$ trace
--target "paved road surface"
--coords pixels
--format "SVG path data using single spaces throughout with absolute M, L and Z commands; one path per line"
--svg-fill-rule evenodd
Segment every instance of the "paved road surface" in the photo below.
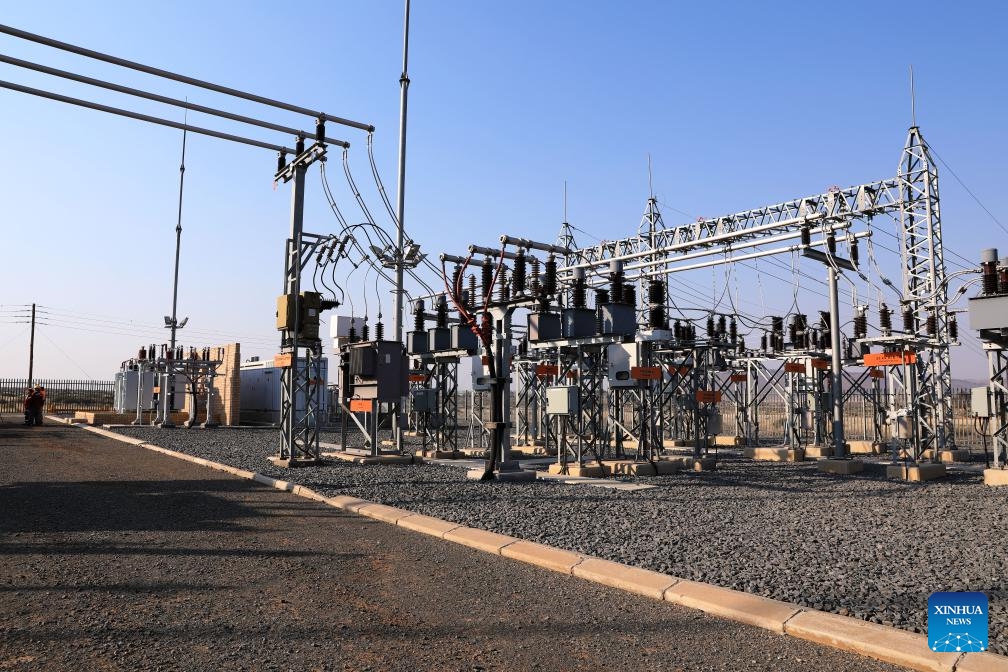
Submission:
M 19 427 L 9 415 L 0 435 L 0 670 L 607 670 L 896 670 L 888 665 L 542 570 L 360 517 L 187 463 L 64 426 Z

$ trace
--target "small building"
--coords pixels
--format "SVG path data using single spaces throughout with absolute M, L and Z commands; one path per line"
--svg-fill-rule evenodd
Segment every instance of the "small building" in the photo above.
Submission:
M 240 365 L 240 420 L 242 424 L 280 424 L 282 391 L 281 386 L 282 368 L 275 366 L 273 358 L 263 359 L 253 357 Z M 326 382 L 328 378 L 328 360 L 324 356 L 320 362 L 319 403 L 319 423 L 325 423 L 329 412 L 329 393 Z M 303 394 L 299 394 L 295 404 L 299 414 L 303 412 L 305 404 Z M 305 366 L 305 358 L 298 358 L 299 366 Z

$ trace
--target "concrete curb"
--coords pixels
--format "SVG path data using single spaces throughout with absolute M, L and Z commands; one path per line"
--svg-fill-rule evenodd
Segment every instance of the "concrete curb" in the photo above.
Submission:
M 230 474 L 360 515 L 480 550 L 622 590 L 700 610 L 712 615 L 917 670 L 948 672 L 1008 672 L 1008 657 L 989 653 L 936 653 L 929 649 L 926 636 L 712 585 L 685 580 L 672 576 L 461 525 L 436 518 L 350 496 L 326 497 L 306 487 L 160 447 L 95 427 L 65 423 L 119 441 Z M 56 421 L 63 423 L 63 419 L 52 417 Z

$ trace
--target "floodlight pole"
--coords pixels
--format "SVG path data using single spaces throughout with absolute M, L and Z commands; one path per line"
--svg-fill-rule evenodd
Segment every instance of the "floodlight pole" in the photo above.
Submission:
M 177 328 L 178 330 L 177 311 L 178 277 L 179 271 L 182 203 L 183 195 L 187 131 L 183 127 L 182 156 L 180 166 L 180 175 L 178 205 L 176 233 L 176 244 L 174 265 L 173 296 L 170 330 L 170 348 L 169 357 L 174 359 L 175 355 Z M 162 426 L 172 427 L 171 413 L 174 408 L 175 398 L 175 383 L 174 368 L 171 364 L 168 368 L 166 383 L 167 391 L 166 397 L 168 407 L 163 418 Z
M 401 91 L 397 186 L 397 246 L 395 252 L 395 290 L 393 320 L 394 325 L 393 332 L 395 341 L 403 343 L 403 322 L 404 268 L 405 264 L 404 245 L 404 194 L 408 92 L 409 83 L 408 70 L 408 44 L 410 0 L 405 0 L 403 47 L 403 66 L 400 81 Z M 396 449 L 402 450 L 402 424 L 399 412 L 393 418 Z M 404 401 L 400 405 L 401 410 L 406 407 Z

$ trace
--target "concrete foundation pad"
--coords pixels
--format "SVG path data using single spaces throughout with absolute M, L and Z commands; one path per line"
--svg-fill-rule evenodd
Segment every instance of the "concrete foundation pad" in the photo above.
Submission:
M 683 467 L 683 462 L 682 458 L 676 458 L 674 459 L 660 459 L 655 462 L 655 467 L 657 475 L 668 475 L 675 474 L 681 471 Z
M 789 449 L 786 447 L 759 447 L 755 448 L 745 448 L 742 456 L 761 461 L 786 462 L 794 462 L 803 460 L 806 452 L 801 448 L 794 450 Z
M 833 453 L 832 446 L 826 445 L 808 445 L 804 447 L 805 457 L 811 459 L 817 459 L 831 457 Z
M 518 560 L 569 575 L 573 568 L 582 562 L 584 557 L 579 554 L 528 541 L 520 541 L 506 546 L 501 549 L 502 556 Z
M 374 456 L 343 452 L 338 452 L 326 453 L 327 456 L 338 460 L 351 462 L 364 465 L 400 465 L 423 464 L 423 458 L 418 455 L 408 455 L 390 454 Z
M 963 654 L 934 652 L 929 649 L 926 636 L 841 616 L 808 609 L 788 620 L 784 627 L 785 633 L 799 638 L 868 656 L 880 660 L 918 670 L 952 670 L 955 662 Z
M 684 458 L 684 468 L 699 472 L 702 471 L 712 471 L 716 470 L 716 458 L 712 457 L 706 457 L 702 458 Z
M 427 450 L 423 453 L 425 457 L 436 459 L 461 459 L 465 457 L 460 451 Z
M 607 467 L 603 464 L 593 463 L 581 465 L 574 463 L 568 463 L 566 466 L 566 474 L 564 471 L 564 465 L 557 463 L 549 464 L 547 471 L 551 474 L 563 474 L 575 477 L 583 477 L 600 478 L 608 475 Z
M 663 599 L 688 607 L 698 609 L 710 614 L 753 625 L 783 634 L 785 622 L 801 610 L 798 606 L 759 596 L 697 582 L 682 580 L 665 591 Z
M 984 484 L 990 486 L 1008 486 L 1008 469 L 996 469 L 990 468 L 984 470 Z
M 663 599 L 665 591 L 679 580 L 673 577 L 648 570 L 632 567 L 609 561 L 595 558 L 587 558 L 579 564 L 573 567 L 573 575 L 603 584 L 656 599 Z
M 873 441 L 863 440 L 851 440 L 847 442 L 848 449 L 851 454 L 874 454 L 878 453 L 878 446 Z
M 494 472 L 493 480 L 500 482 L 526 482 L 536 480 L 537 476 L 536 471 L 526 470 L 515 470 L 511 471 L 498 471 Z M 471 480 L 481 480 L 485 471 L 484 467 L 467 470 L 467 478 Z
M 604 460 L 603 464 L 609 473 L 614 475 L 633 476 L 652 476 L 657 474 L 655 465 L 649 462 L 640 462 L 632 460 Z
M 268 460 L 276 466 L 287 468 L 310 467 L 325 465 L 325 461 L 320 459 L 306 459 L 292 458 L 282 459 L 277 456 L 269 456 Z
M 939 461 L 943 463 L 950 463 L 969 462 L 971 459 L 970 451 L 961 449 L 956 449 L 952 450 L 947 450 L 939 451 Z
M 714 437 L 712 444 L 718 446 L 737 447 L 746 445 L 745 437 L 737 436 L 719 436 Z
M 944 464 L 924 463 L 925 464 L 907 465 L 900 464 L 887 466 L 886 473 L 887 478 L 917 482 L 933 480 L 946 476 L 946 468 Z
M 819 459 L 817 466 L 817 470 L 821 472 L 840 475 L 849 475 L 859 473 L 864 470 L 864 463 L 859 460 L 825 459 Z

